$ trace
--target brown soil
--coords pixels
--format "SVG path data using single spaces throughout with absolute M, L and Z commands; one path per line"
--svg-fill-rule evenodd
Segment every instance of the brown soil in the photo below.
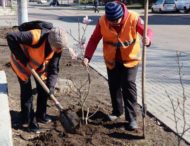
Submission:
M 92 79 L 90 91 L 87 101 L 87 104 L 90 108 L 90 114 L 97 110 L 98 106 L 98 112 L 92 117 L 87 125 L 81 125 L 76 134 L 70 134 L 66 133 L 60 123 L 58 117 L 59 113 L 58 111 L 51 101 L 48 101 L 48 113 L 54 119 L 52 123 L 48 124 L 40 124 L 42 131 L 40 134 L 36 134 L 28 132 L 26 128 L 19 126 L 20 115 L 19 114 L 20 110 L 19 85 L 16 77 L 11 68 L 9 64 L 9 56 L 10 52 L 7 46 L 4 38 L 7 31 L 11 30 L 2 28 L 0 30 L 0 68 L 5 70 L 8 82 L 9 98 L 9 102 L 12 126 L 13 134 L 13 141 L 15 146 L 23 146 L 27 145 L 30 146 L 34 145 L 39 146 L 93 146 L 112 146 L 110 145 L 119 146 L 173 146 L 177 144 L 177 138 L 175 134 L 149 114 L 146 118 L 146 137 L 144 140 L 142 137 L 142 128 L 137 131 L 129 131 L 122 128 L 126 123 L 123 119 L 113 122 L 106 121 L 106 114 L 111 113 L 111 105 L 108 88 L 107 81 L 95 71 L 91 68 L 90 71 L 91 81 Z M 70 79 L 75 83 L 82 82 L 87 79 L 87 73 L 82 65 L 80 61 L 72 61 L 67 50 L 63 52 L 62 58 L 60 62 L 60 71 L 59 78 Z M 61 103 L 65 109 L 71 108 L 77 112 L 80 111 L 79 98 L 68 93 L 66 94 L 61 93 L 57 94 L 57 98 Z M 141 115 L 140 108 L 139 106 L 138 115 L 138 119 L 139 127 L 142 127 L 142 120 Z M 183 146 L 188 146 L 183 140 L 181 144 Z M 36 95 L 34 90 L 34 104 L 35 106 Z M 35 89 L 35 84 L 32 85 Z

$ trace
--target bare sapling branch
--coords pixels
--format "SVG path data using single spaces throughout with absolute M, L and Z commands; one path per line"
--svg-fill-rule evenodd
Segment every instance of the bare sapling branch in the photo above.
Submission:
M 78 43 L 80 43 L 80 41 L 73 36 L 71 29 L 70 29 L 69 33 L 67 30 L 67 32 L 72 38 L 72 39 Z
M 79 98 L 79 104 L 82 112 L 81 116 L 82 114 L 81 120 L 82 118 L 82 123 L 88 124 L 89 117 L 91 117 L 95 114 L 89 115 L 90 111 L 89 105 L 86 104 L 90 90 L 91 82 L 90 73 L 88 67 L 86 67 L 87 77 L 87 79 L 83 81 L 80 81 L 77 83 L 73 81 L 74 87 L 73 94 L 74 92 L 75 96 Z M 83 19 L 82 34 L 81 36 L 81 28 L 79 20 L 79 17 L 78 20 L 78 36 L 76 37 L 75 38 L 71 31 L 67 33 L 73 38 L 73 40 L 77 43 L 75 44 L 74 44 L 76 48 L 72 50 L 70 50 L 74 52 L 71 54 L 76 54 L 78 60 L 79 59 L 84 59 L 85 44 L 86 38 L 85 36 L 88 25 L 92 20 L 87 17 L 89 16 L 85 16 Z M 86 110 L 86 115 L 85 113 Z M 97 113 L 97 110 L 96 111 Z
M 89 81 L 89 77 L 87 77 L 87 80 L 81 81 L 76 82 L 71 79 L 73 83 L 73 88 L 71 92 L 78 98 L 79 98 L 79 105 L 81 109 L 81 110 L 82 114 L 81 112 L 82 118 L 81 116 L 82 123 L 88 124 L 89 110 L 89 108 L 87 104 L 86 103 L 90 90 L 91 81 Z M 85 110 L 87 111 L 86 116 L 85 114 Z M 88 76 L 90 76 L 89 72 L 88 71 Z
M 75 37 L 70 29 L 69 33 L 68 31 L 67 33 L 71 36 L 75 43 L 72 45 L 74 45 L 73 47 L 72 54 L 76 54 L 76 58 L 81 59 L 85 58 L 84 57 L 84 53 L 86 45 L 85 43 L 86 39 L 86 37 L 85 36 L 88 25 L 92 20 L 87 17 L 89 16 L 85 16 L 83 19 L 82 34 L 81 36 L 81 26 L 79 21 L 79 17 L 78 20 L 78 35 Z
M 176 55 L 177 59 L 176 62 L 178 66 L 178 70 L 177 71 L 179 78 L 179 82 L 182 89 L 182 99 L 178 98 L 176 100 L 172 99 L 172 98 L 166 90 L 167 97 L 169 98 L 169 99 L 171 103 L 172 107 L 174 120 L 175 124 L 175 128 L 177 135 L 180 135 L 177 138 L 177 146 L 179 146 L 181 145 L 181 141 L 186 132 L 190 130 L 190 128 L 187 124 L 186 113 L 186 102 L 187 98 L 183 81 L 183 75 L 184 77 L 183 70 L 183 61 L 182 63 L 180 59 L 181 57 L 181 52 L 177 51 L 176 50 Z M 180 131 L 179 120 L 180 120 L 177 116 L 177 111 L 178 113 L 180 112 L 182 116 L 182 124 L 181 123 L 180 125 L 182 125 L 182 130 L 181 129 Z

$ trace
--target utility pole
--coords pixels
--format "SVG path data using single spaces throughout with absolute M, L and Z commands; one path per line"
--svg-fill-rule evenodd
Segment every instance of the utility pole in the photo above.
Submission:
M 27 0 L 17 0 L 17 5 L 18 19 L 18 25 L 19 25 L 25 22 L 28 22 L 28 15 L 27 4 Z

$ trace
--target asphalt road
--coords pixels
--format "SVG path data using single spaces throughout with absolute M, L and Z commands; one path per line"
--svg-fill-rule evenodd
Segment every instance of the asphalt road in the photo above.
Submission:
M 152 45 L 159 48 L 173 50 L 178 50 L 186 52 L 190 52 L 190 17 L 190 13 L 188 14 L 170 13 L 158 14 L 154 14 L 150 13 L 149 16 L 149 26 L 153 29 L 154 35 L 153 41 Z M 51 7 L 35 5 L 30 5 L 28 9 L 29 15 L 29 20 L 33 20 L 38 19 L 47 20 L 52 22 L 56 25 L 65 27 L 66 29 L 67 30 L 72 32 L 74 36 L 78 37 L 78 22 L 82 22 L 82 18 L 86 15 L 87 15 L 94 21 L 88 26 L 86 34 L 87 39 L 87 41 L 90 36 L 98 20 L 99 16 L 104 14 L 103 10 L 98 13 L 94 13 L 92 9 L 91 10 L 83 8 L 82 7 L 79 11 L 78 7 Z M 138 13 L 143 16 L 143 10 L 137 10 Z M 81 27 L 84 25 L 80 24 Z M 82 28 L 81 29 L 81 34 L 82 32 Z
M 185 52 L 190 52 L 190 34 L 189 36 L 190 30 L 190 13 L 186 14 L 174 13 L 166 13 L 162 14 L 154 13 L 156 14 L 149 13 L 149 26 L 153 29 L 154 35 L 152 46 L 168 50 L 179 50 Z M 67 31 L 71 31 L 74 36 L 78 37 L 78 22 L 83 22 L 82 19 L 87 14 L 93 21 L 88 27 L 85 35 L 87 39 L 89 38 L 92 33 L 96 23 L 97 23 L 99 17 L 105 13 L 102 9 L 99 13 L 94 13 L 93 9 L 86 8 L 82 8 L 78 9 L 78 7 L 53 7 L 45 6 L 41 5 L 29 4 L 28 8 L 29 16 L 29 20 L 37 20 L 37 19 L 50 21 L 54 23 L 54 25 L 64 27 Z M 0 26 L 8 25 L 16 25 L 17 21 L 17 16 L 0 16 Z M 143 18 L 143 10 L 134 10 L 137 11 Z M 73 40 L 74 39 L 70 38 L 70 44 L 73 45 Z M 83 25 L 80 23 L 81 33 L 83 33 L 82 30 Z M 97 47 L 101 48 L 101 44 Z

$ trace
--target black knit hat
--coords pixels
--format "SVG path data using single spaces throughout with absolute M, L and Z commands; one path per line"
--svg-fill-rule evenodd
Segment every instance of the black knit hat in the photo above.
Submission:
M 117 20 L 118 19 L 122 17 L 123 15 L 123 9 L 121 5 L 119 3 L 115 2 L 108 2 L 105 6 L 105 10 L 106 18 L 111 21 Z

